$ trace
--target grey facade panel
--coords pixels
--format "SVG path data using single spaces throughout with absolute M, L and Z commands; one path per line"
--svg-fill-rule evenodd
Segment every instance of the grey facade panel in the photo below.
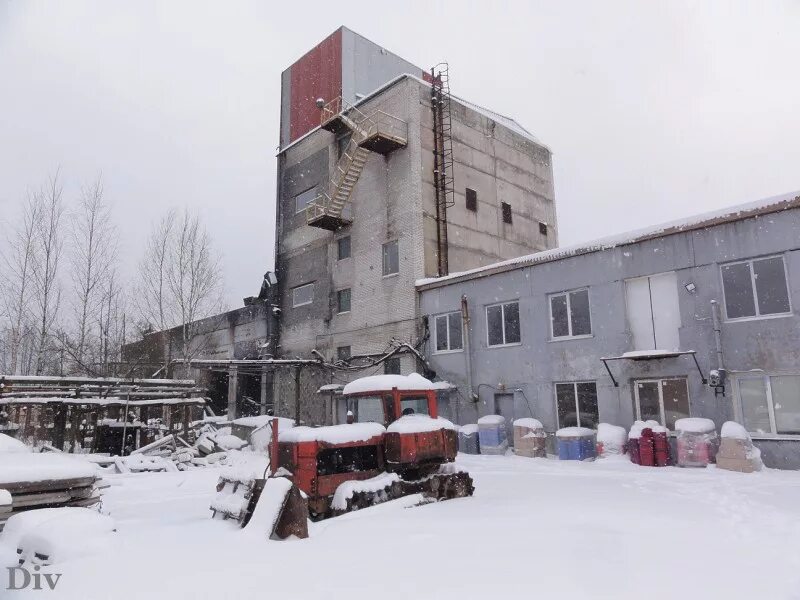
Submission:
M 430 360 L 439 377 L 457 384 L 461 391 L 460 422 L 473 422 L 481 415 L 495 412 L 494 395 L 509 390 L 515 397 L 514 417 L 537 416 L 550 431 L 558 427 L 554 386 L 555 382 L 596 381 L 600 421 L 628 426 L 636 419 L 635 386 L 636 380 L 686 377 L 691 416 L 709 417 L 719 425 L 737 417 L 735 389 L 729 380 L 725 397 L 715 396 L 713 390 L 703 383 L 691 356 L 644 361 L 621 360 L 608 363 L 620 387 L 615 387 L 600 358 L 619 355 L 635 349 L 626 299 L 626 279 L 674 271 L 679 321 L 677 333 L 681 350 L 694 350 L 704 375 L 717 366 L 711 300 L 718 301 L 722 310 L 722 343 L 725 366 L 735 379 L 738 372 L 800 374 L 800 319 L 797 310 L 800 299 L 800 252 L 798 246 L 800 227 L 800 208 L 667 236 L 420 290 L 420 314 L 430 316 L 459 309 L 462 294 L 470 306 L 473 386 L 478 402 L 468 401 L 465 352 L 438 354 L 428 349 Z M 730 261 L 771 255 L 783 256 L 793 312 L 784 317 L 726 320 L 720 266 Z M 573 339 L 551 339 L 549 295 L 577 288 L 589 288 L 592 336 Z M 486 339 L 486 306 L 501 301 L 519 299 L 522 342 L 516 346 L 489 348 Z M 800 466 L 800 435 L 798 441 L 760 441 L 767 464 Z M 684 287 L 693 282 L 693 293 Z

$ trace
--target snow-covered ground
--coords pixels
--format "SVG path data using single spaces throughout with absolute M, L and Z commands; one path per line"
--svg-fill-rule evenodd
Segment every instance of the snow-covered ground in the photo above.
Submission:
M 474 497 L 414 507 L 418 497 L 407 498 L 312 525 L 309 540 L 270 542 L 210 518 L 209 508 L 219 471 L 210 468 L 184 472 L 110 476 L 104 504 L 119 526 L 113 551 L 48 567 L 63 574 L 55 591 L 12 592 L 9 598 L 132 599 L 310 598 L 443 599 L 534 597 L 580 598 L 773 599 L 800 597 L 800 473 L 774 471 L 746 474 L 710 469 L 644 468 L 617 457 L 584 463 L 504 456 L 459 456 L 458 463 L 472 473 L 476 489 Z

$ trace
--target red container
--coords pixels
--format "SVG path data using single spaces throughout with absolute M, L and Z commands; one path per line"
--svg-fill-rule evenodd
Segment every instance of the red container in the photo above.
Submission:
M 631 461 L 635 464 L 641 464 L 640 460 L 639 449 L 639 440 L 635 438 L 630 438 L 627 443 L 627 450 L 630 456 Z
M 639 450 L 640 464 L 643 466 L 655 466 L 655 459 L 653 435 L 652 429 L 646 428 L 641 431 L 641 436 L 639 440 Z
M 655 432 L 653 435 L 655 462 L 656 466 L 667 466 L 670 462 L 670 450 L 667 432 Z

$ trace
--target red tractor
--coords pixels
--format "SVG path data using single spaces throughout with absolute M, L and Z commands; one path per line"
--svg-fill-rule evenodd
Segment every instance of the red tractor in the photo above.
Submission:
M 386 375 L 361 378 L 347 385 L 342 392 L 347 406 L 347 423 L 323 427 L 292 427 L 279 433 L 275 426 L 270 451 L 272 476 L 284 476 L 306 496 L 309 516 L 315 521 L 415 493 L 422 493 L 424 497 L 434 500 L 471 496 L 474 490 L 472 479 L 467 473 L 457 471 L 452 464 L 457 454 L 457 430 L 450 421 L 438 417 L 436 395 L 431 382 L 416 374 L 408 376 Z M 251 502 L 238 518 L 245 526 L 256 505 L 263 484 L 255 483 Z M 222 478 L 218 490 L 226 487 Z

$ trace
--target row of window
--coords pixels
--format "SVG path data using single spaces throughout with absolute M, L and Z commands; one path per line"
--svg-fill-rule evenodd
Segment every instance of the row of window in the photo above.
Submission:
M 472 212 L 478 212 L 478 200 L 476 190 L 469 188 L 465 188 L 465 205 L 466 209 Z M 513 216 L 511 204 L 501 201 L 501 211 L 503 222 L 510 225 L 513 224 Z M 546 236 L 548 232 L 547 224 L 543 222 L 539 222 L 539 230 L 540 234 Z
M 394 240 L 384 244 L 382 252 L 382 273 L 384 277 L 399 274 L 399 254 L 398 241 Z M 292 287 L 292 308 L 305 306 L 313 303 L 314 293 L 314 282 Z M 346 313 L 351 311 L 351 288 L 346 288 L 337 291 L 337 313 Z M 350 257 L 350 236 L 337 239 L 337 255 L 339 260 Z
M 791 313 L 791 307 L 783 256 L 773 256 L 721 265 L 724 302 L 727 319 L 732 320 L 783 315 Z M 676 273 L 671 272 L 626 280 L 625 285 L 629 326 L 633 336 L 635 349 L 679 348 L 678 330 L 681 324 L 678 302 L 678 287 Z M 592 336 L 592 324 L 589 288 L 580 288 L 548 296 L 551 340 L 558 340 Z M 487 345 L 493 347 L 521 343 L 520 317 L 518 300 L 486 306 Z M 463 336 L 460 312 L 454 312 L 435 316 L 434 345 L 437 352 L 462 350 Z

